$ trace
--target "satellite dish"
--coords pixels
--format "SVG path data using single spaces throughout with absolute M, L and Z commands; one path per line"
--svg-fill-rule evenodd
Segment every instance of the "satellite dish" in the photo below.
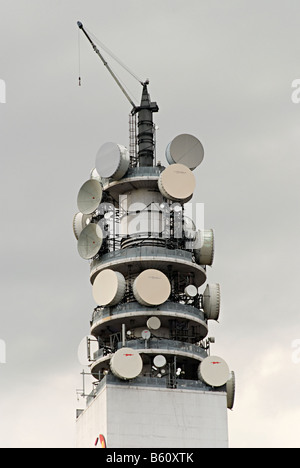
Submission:
M 222 386 L 227 383 L 230 377 L 230 373 L 229 368 L 226 362 L 221 358 L 217 356 L 209 356 L 203 360 L 200 364 L 198 368 L 198 375 L 199 379 L 210 385 L 214 387 L 218 387 Z
M 94 212 L 98 207 L 101 202 L 102 198 L 102 187 L 98 180 L 91 179 L 84 183 L 80 190 L 78 194 L 77 203 L 79 211 L 84 214 L 90 214 Z
M 87 215 L 83 215 L 82 213 L 76 213 L 73 219 L 73 231 L 76 238 L 78 241 L 79 236 L 84 228 L 90 223 L 91 217 Z
M 133 292 L 136 299 L 141 305 L 149 306 L 153 306 L 162 304 L 167 301 L 170 295 L 171 291 L 171 286 L 169 281 L 167 277 L 161 271 L 154 269 L 147 269 L 140 274 L 135 280 L 133 286 Z
M 175 201 L 185 202 L 191 199 L 196 185 L 195 177 L 191 170 L 187 167 L 181 164 L 173 164 L 161 172 L 158 182 L 158 186 L 161 193 L 165 198 Z
M 83 229 L 82 222 L 83 214 L 80 212 L 76 214 L 75 215 L 73 219 L 73 231 L 76 238 L 78 241 L 79 236 Z
M 151 330 L 158 330 L 161 326 L 161 322 L 159 318 L 154 316 L 152 317 L 150 317 L 147 321 L 147 327 Z
M 231 372 L 231 376 L 229 380 L 228 380 L 226 384 L 227 398 L 227 408 L 231 410 L 232 409 L 234 405 L 235 395 L 235 374 L 232 370 Z
M 170 337 L 170 329 L 165 327 L 161 327 L 155 331 L 147 329 L 154 334 L 156 338 L 160 338 L 169 339 Z M 142 332 L 146 330 L 145 326 L 141 327 L 137 327 L 130 330 L 131 334 L 135 339 L 142 338 Z
M 192 298 L 197 296 L 198 292 L 198 290 L 196 286 L 191 284 L 189 285 L 185 288 L 185 294 L 190 297 L 192 297 Z
M 154 366 L 158 368 L 160 368 L 164 367 L 167 363 L 166 358 L 162 355 L 158 355 L 154 357 L 153 362 Z
M 112 357 L 110 361 L 110 367 L 113 374 L 117 377 L 122 380 L 130 380 L 136 378 L 141 372 L 143 367 L 143 363 L 142 359 L 140 355 L 136 350 L 129 348 L 124 347 L 118 350 Z
M 220 286 L 217 282 L 216 284 L 209 284 L 207 285 L 203 295 L 203 308 L 204 312 L 208 319 L 213 320 L 218 320 L 220 312 Z
M 95 280 L 93 284 L 93 288 L 92 290 L 94 299 L 97 304 L 101 306 L 113 306 L 119 303 L 123 298 L 125 293 L 126 287 L 126 282 L 124 277 L 121 273 L 108 269 L 102 271 L 97 275 Z
M 187 134 L 181 134 L 174 138 L 171 143 L 167 146 L 166 151 L 166 158 L 170 165 L 179 163 L 184 165 L 193 170 L 200 165 L 204 157 L 204 150 L 202 145 L 200 141 L 195 137 L 191 135 Z
M 143 330 L 141 334 L 142 338 L 145 340 L 149 340 L 151 336 L 151 332 L 148 330 Z
M 196 262 L 200 265 L 212 265 L 214 257 L 214 233 L 213 228 L 209 230 L 197 230 L 194 245 L 194 251 Z
M 94 257 L 98 253 L 101 248 L 103 241 L 103 235 L 102 230 L 99 225 L 94 223 L 91 223 L 85 227 L 82 231 L 78 239 L 78 251 L 80 256 L 85 259 L 90 259 Z
M 78 347 L 78 351 L 77 351 L 79 363 L 84 366 L 88 366 L 92 362 L 90 362 L 93 358 L 94 353 L 98 351 L 99 348 L 98 343 L 95 337 L 91 335 L 86 335 L 81 341 Z
M 128 150 L 123 146 L 115 143 L 109 142 L 101 146 L 96 156 L 96 169 L 99 175 L 104 178 L 112 178 L 116 180 L 121 179 L 125 175 L 128 170 L 130 162 L 130 158 Z
M 96 180 L 101 183 L 102 182 L 102 178 L 101 177 L 98 173 L 97 169 L 95 168 L 91 171 L 90 175 L 90 179 L 92 179 Z

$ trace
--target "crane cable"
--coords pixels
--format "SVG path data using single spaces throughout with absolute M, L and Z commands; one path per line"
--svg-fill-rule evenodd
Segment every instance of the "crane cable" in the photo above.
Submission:
M 113 59 L 122 67 L 134 78 L 143 86 L 143 81 L 127 66 L 104 44 L 90 31 L 86 28 L 85 28 L 88 33 L 99 46 L 100 47 Z
M 104 44 L 90 31 L 86 28 L 85 29 L 89 35 L 93 38 L 94 42 L 100 47 L 113 59 L 124 69 L 135 79 L 143 86 L 144 86 L 144 82 L 130 69 Z M 79 73 L 79 86 L 81 86 L 81 49 L 80 34 L 80 30 L 78 30 L 78 51 Z M 130 95 L 131 94 L 136 100 L 136 98 L 121 79 L 115 73 L 115 74 L 120 82 Z

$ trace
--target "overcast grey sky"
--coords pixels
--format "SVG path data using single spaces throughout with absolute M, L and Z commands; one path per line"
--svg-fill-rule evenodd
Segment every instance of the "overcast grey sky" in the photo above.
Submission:
M 164 148 L 178 133 L 191 133 L 201 140 L 205 149 L 204 161 L 196 171 L 197 187 L 193 201 L 205 203 L 205 226 L 216 230 L 216 253 L 214 265 L 208 271 L 208 282 L 220 282 L 222 306 L 220 322 L 211 324 L 209 333 L 217 338 L 212 351 L 226 359 L 237 378 L 236 404 L 229 416 L 230 447 L 300 447 L 299 425 L 300 355 L 292 345 L 300 336 L 298 295 L 299 285 L 299 149 L 300 105 L 292 102 L 292 81 L 300 77 L 299 2 L 295 0 L 151 0 L 85 0 L 1 0 L 0 59 L 0 77 L 7 86 L 6 104 L 0 104 L 1 152 L 0 186 L 2 203 L 0 340 L 6 340 L 7 362 L 0 365 L 0 447 L 74 447 L 75 407 L 83 407 L 84 401 L 76 401 L 75 389 L 81 386 L 81 367 L 77 360 L 77 347 L 82 338 L 89 333 L 89 323 L 94 305 L 89 282 L 89 265 L 78 256 L 72 226 L 78 189 L 89 177 L 98 148 L 108 140 L 128 145 L 128 117 L 130 106 L 85 39 L 81 39 L 81 64 L 82 88 L 78 88 L 78 29 L 75 23 L 80 20 L 142 79 L 150 78 L 151 99 L 159 103 L 160 111 L 155 117 L 158 128 L 157 156 L 165 163 Z M 123 75 L 136 100 L 140 98 L 140 85 Z

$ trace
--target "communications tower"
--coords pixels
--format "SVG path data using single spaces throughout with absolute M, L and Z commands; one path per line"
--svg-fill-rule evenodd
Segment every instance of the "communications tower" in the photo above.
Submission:
M 228 447 L 227 408 L 232 409 L 234 401 L 235 379 L 226 362 L 218 356 L 211 355 L 210 348 L 213 338 L 207 338 L 209 320 L 218 320 L 220 309 L 220 284 L 207 284 L 207 267 L 212 265 L 214 254 L 214 230 L 197 227 L 197 221 L 190 218 L 192 199 L 196 184 L 194 171 L 202 162 L 204 151 L 201 142 L 193 135 L 183 134 L 176 136 L 166 149 L 167 168 L 156 161 L 154 113 L 159 111 L 157 103 L 151 101 L 147 81 L 142 83 L 142 95 L 139 107 L 134 105 L 130 117 L 129 147 L 110 142 L 103 143 L 97 154 L 94 168 L 78 193 L 78 210 L 72 223 L 80 257 L 89 261 L 91 288 L 95 304 L 91 322 L 91 336 L 86 340 L 90 351 L 92 341 L 98 345 L 94 353 L 89 352 L 90 372 L 94 379 L 94 389 L 87 397 L 85 409 L 77 412 L 77 447 L 90 448 L 95 446 L 113 448 Z M 118 84 L 124 90 L 81 23 L 77 23 Z M 198 289 L 204 285 L 205 289 L 202 295 Z

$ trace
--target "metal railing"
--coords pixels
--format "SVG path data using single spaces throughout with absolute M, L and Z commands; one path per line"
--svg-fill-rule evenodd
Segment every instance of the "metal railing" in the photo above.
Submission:
M 87 404 L 88 406 L 92 401 L 102 389 L 106 385 L 117 385 L 126 387 L 131 386 L 139 386 L 150 387 L 168 388 L 168 383 L 167 379 L 163 378 L 148 377 L 140 376 L 130 382 L 121 380 L 111 374 L 108 374 L 99 381 L 98 385 L 94 389 L 87 397 Z M 176 388 L 180 390 L 189 390 L 211 392 L 223 392 L 227 390 L 224 386 L 215 388 L 207 385 L 203 381 L 195 380 L 177 379 Z
M 133 349 L 142 351 L 146 349 L 154 349 L 168 351 L 172 351 L 172 354 L 177 352 L 179 353 L 187 353 L 199 357 L 203 359 L 207 357 L 207 353 L 204 348 L 200 346 L 179 341 L 155 338 L 147 340 L 142 339 L 126 341 L 125 346 Z M 93 359 L 96 361 L 110 354 L 110 352 L 105 348 L 101 348 L 93 354 Z M 118 342 L 117 349 L 120 349 L 122 346 L 122 342 Z
M 104 318 L 114 315 L 123 314 L 134 312 L 142 312 L 140 313 L 149 312 L 152 316 L 156 311 L 167 312 L 173 313 L 171 312 L 179 313 L 192 316 L 198 319 L 205 321 L 204 313 L 200 310 L 194 307 L 189 305 L 171 302 L 168 301 L 162 305 L 154 308 L 152 307 L 141 306 L 140 304 L 135 301 L 118 305 L 115 307 L 96 308 L 93 313 L 92 320 L 93 323 Z
M 91 262 L 91 270 L 93 270 L 99 263 L 103 264 L 108 263 L 112 260 L 116 261 L 121 260 L 126 260 L 134 258 L 145 257 L 160 257 L 177 259 L 178 258 L 183 259 L 189 262 L 194 263 L 192 253 L 188 251 L 182 250 L 177 249 L 173 250 L 163 247 L 145 246 L 139 246 L 134 248 L 117 250 L 116 251 L 107 253 L 101 256 L 101 261 L 95 260 Z

